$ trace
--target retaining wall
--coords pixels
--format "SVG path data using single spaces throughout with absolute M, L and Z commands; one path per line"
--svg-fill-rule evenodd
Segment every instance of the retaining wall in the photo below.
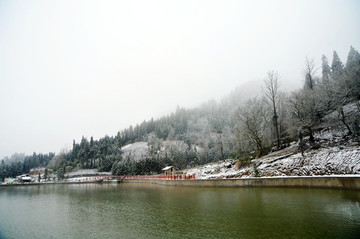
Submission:
M 150 183 L 171 186 L 182 186 L 205 187 L 282 187 L 315 188 L 349 189 L 356 190 L 360 190 L 360 177 L 352 176 L 347 177 L 341 176 L 342 177 L 318 176 L 314 176 L 310 177 L 289 177 L 255 178 L 233 179 L 218 179 L 196 180 L 174 180 L 152 179 L 124 179 L 123 182 L 126 183 Z

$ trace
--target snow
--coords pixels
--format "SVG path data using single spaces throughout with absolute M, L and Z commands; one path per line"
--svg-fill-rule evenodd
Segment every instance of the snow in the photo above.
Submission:
M 168 166 L 162 169 L 162 171 L 164 171 L 168 170 L 172 168 L 172 166 Z
M 229 159 L 224 162 L 219 162 L 211 163 L 194 168 L 189 169 L 185 171 L 187 175 L 188 174 L 191 175 L 195 174 L 195 177 L 198 179 L 220 178 L 230 177 L 236 175 L 237 171 L 234 166 L 233 166 L 229 168 L 229 164 L 232 165 L 235 163 L 235 160 L 231 160 Z
M 120 149 L 124 151 L 125 151 L 132 147 L 133 144 L 129 144 L 124 146 Z
M 255 164 L 260 177 L 272 177 L 325 176 L 356 176 L 360 177 L 360 148 L 352 146 L 348 147 L 341 146 L 343 147 L 336 147 L 324 148 L 317 150 L 307 151 L 303 157 L 301 153 L 287 154 L 283 154 L 284 158 L 280 157 L 279 153 L 259 159 L 253 160 L 251 164 L 247 166 L 238 168 L 237 167 L 234 160 L 228 160 L 225 162 L 220 162 L 212 163 L 187 170 L 186 174 L 194 174 L 197 179 L 233 178 L 247 178 L 255 176 L 254 168 L 253 164 Z M 229 162 L 232 165 L 229 169 Z
M 360 149 L 356 147 L 350 148 L 339 149 L 339 147 L 333 147 L 331 148 L 326 148 L 315 151 L 312 151 L 305 153 L 304 157 L 299 153 L 278 161 L 271 163 L 263 162 L 259 161 L 257 165 L 259 165 L 257 169 L 260 175 L 265 176 L 303 176 L 326 175 L 353 174 L 360 174 Z
M 148 151 L 148 143 L 143 141 L 139 142 L 138 142 L 131 144 L 126 145 L 121 148 L 121 150 L 123 154 L 123 158 L 125 158 L 129 157 L 135 160 L 135 161 L 139 161 L 142 157 L 146 155 Z

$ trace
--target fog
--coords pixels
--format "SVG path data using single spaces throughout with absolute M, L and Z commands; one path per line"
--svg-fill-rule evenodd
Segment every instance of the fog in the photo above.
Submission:
M 168 114 L 178 106 L 190 108 L 210 99 L 220 100 L 237 87 L 247 82 L 263 80 L 269 70 L 277 70 L 281 76 L 282 90 L 292 90 L 302 85 L 302 70 L 306 56 L 313 57 L 320 67 L 321 54 L 325 54 L 330 60 L 335 49 L 344 63 L 351 45 L 360 50 L 360 5 L 359 1 L 155 1 L 12 1 L 0 0 L 0 159 L 16 152 L 30 154 L 34 152 L 58 152 L 64 148 L 70 149 L 73 139 L 79 141 L 82 136 L 97 138 L 115 134 L 126 127 Z

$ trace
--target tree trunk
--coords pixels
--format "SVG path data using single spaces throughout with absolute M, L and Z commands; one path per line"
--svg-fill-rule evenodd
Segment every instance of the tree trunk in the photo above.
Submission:
M 311 126 L 308 126 L 309 134 L 309 140 L 311 143 L 315 143 L 315 140 L 313 135 L 313 131 Z
M 220 145 L 221 159 L 221 160 L 225 161 L 225 159 L 223 150 L 223 146 L 222 137 L 220 133 L 219 137 Z
M 352 133 L 350 126 L 347 124 L 345 115 L 343 109 L 343 107 L 339 107 L 338 110 L 339 116 L 342 122 L 346 127 L 348 131 L 348 135 L 351 135 Z
M 261 157 L 263 154 L 263 147 L 262 142 L 259 138 L 258 140 L 257 138 L 256 143 L 259 154 L 258 156 Z
M 280 136 L 279 131 L 278 120 L 277 120 L 278 118 L 275 106 L 274 104 L 274 117 L 273 117 L 276 134 L 277 140 L 277 146 L 279 150 L 280 147 Z

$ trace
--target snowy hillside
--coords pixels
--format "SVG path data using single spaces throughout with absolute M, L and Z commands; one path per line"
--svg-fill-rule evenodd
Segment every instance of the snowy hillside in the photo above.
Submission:
M 269 154 L 258 159 L 254 159 L 249 162 L 241 162 L 229 159 L 224 162 L 216 162 L 183 171 L 188 174 L 195 174 L 197 179 L 225 178 L 258 177 L 291 176 L 304 176 L 327 175 L 360 175 L 360 147 L 359 142 L 354 141 L 353 137 L 348 135 L 345 126 L 339 120 L 339 113 L 335 111 L 325 116 L 323 122 L 316 127 L 317 133 L 314 134 L 315 142 L 310 144 L 309 137 L 304 137 L 304 156 L 300 153 L 299 142 L 292 142 L 289 147 Z M 344 106 L 343 110 L 349 119 L 355 118 L 358 111 L 356 104 L 352 103 Z
M 125 158 L 130 157 L 136 161 L 139 161 L 142 157 L 146 155 L 148 151 L 148 143 L 146 142 L 140 141 L 142 142 L 138 142 L 131 144 L 126 145 L 121 148 L 121 150 L 123 154 L 123 158 Z
M 197 179 L 230 178 L 255 177 L 255 166 L 259 177 L 286 176 L 304 176 L 327 175 L 345 175 L 355 174 L 360 176 L 360 149 L 358 146 L 342 147 L 335 147 L 325 148 L 318 150 L 314 150 L 307 152 L 302 157 L 301 153 L 296 153 L 297 149 L 297 145 L 294 145 L 282 151 L 279 151 L 275 154 L 258 159 L 252 161 L 249 165 L 242 167 L 238 165 L 235 160 L 229 160 L 222 162 L 213 163 L 190 169 L 185 172 L 188 174 L 195 174 Z

